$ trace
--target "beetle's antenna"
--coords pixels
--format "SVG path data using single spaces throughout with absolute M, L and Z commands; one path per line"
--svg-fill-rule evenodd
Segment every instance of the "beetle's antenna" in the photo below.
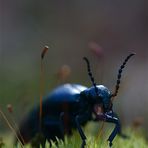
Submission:
M 134 55 L 136 54 L 134 53 L 132 53 L 128 55 L 121 66 L 120 67 L 119 72 L 118 70 L 117 80 L 115 88 L 115 92 L 110 96 L 112 97 L 116 97 L 117 96 L 120 84 L 121 77 L 122 71 L 124 68 L 128 60 Z
M 42 97 L 43 93 L 44 77 L 43 64 L 43 60 L 47 51 L 49 48 L 48 46 L 45 46 L 42 51 L 41 54 L 41 70 L 40 83 L 40 104 L 39 117 L 39 123 L 40 129 L 41 131 L 42 117 L 42 105 L 43 95 Z
M 92 72 L 91 72 L 89 60 L 85 57 L 82 58 L 86 61 L 87 66 L 88 74 L 94 87 L 95 87 L 95 91 L 98 96 L 98 90 L 96 86 L 96 84 L 94 80 L 94 77 L 92 76 Z

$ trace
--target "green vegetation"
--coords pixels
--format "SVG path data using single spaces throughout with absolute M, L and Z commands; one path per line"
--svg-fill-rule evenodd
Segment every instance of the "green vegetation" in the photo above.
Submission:
M 118 136 L 114 139 L 112 148 L 147 148 L 148 146 L 148 145 L 141 129 L 126 128 L 125 130 L 124 128 L 124 133 L 131 137 L 128 139 L 123 139 Z M 108 144 L 107 139 L 112 129 L 112 125 L 111 127 L 106 126 L 106 123 L 103 129 L 100 134 L 100 128 L 97 127 L 98 131 L 97 131 L 95 127 L 95 131 L 91 132 L 89 131 L 93 129 L 93 127 L 89 125 L 85 128 L 85 132 L 87 136 L 87 144 L 86 148 L 108 148 Z M 74 131 L 74 132 L 73 136 L 69 137 L 66 136 L 65 138 L 65 142 L 58 140 L 58 142 L 59 148 L 80 148 L 81 143 L 81 139 L 77 131 Z M 12 148 L 12 135 L 9 135 L 7 134 L 2 137 L 1 136 L 0 144 L 0 148 L 8 148 L 11 146 Z M 52 148 L 57 148 L 56 144 L 53 141 L 52 144 Z M 29 143 L 28 145 L 24 146 L 24 148 L 29 148 L 31 147 Z M 46 141 L 46 146 L 47 148 L 49 147 L 49 143 L 47 142 Z M 22 148 L 21 147 L 18 143 L 18 148 Z

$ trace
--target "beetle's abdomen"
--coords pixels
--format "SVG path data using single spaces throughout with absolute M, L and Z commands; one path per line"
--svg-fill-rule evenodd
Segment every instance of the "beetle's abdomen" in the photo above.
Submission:
M 77 104 L 78 106 L 81 99 L 80 96 L 80 92 L 86 89 L 86 87 L 81 85 L 75 84 L 66 84 L 61 86 L 60 86 L 55 89 L 44 98 L 43 105 L 43 113 L 51 117 L 59 117 L 59 115 L 61 112 L 65 112 L 74 113 L 76 111 L 77 111 L 75 107 L 77 107 Z
M 65 113 L 64 118 L 66 118 L 66 123 L 69 123 L 70 127 L 69 128 L 75 127 L 73 125 L 73 118 L 72 114 L 74 114 L 78 112 L 80 107 L 79 107 L 81 100 L 80 96 L 80 92 L 88 88 L 85 88 L 87 87 L 81 85 L 75 84 L 66 84 L 61 86 L 60 86 L 55 89 L 51 92 L 43 99 L 42 112 L 42 116 L 43 132 L 46 137 L 53 139 L 53 136 L 57 136 L 60 138 L 61 138 L 60 134 L 61 122 L 60 116 L 63 111 Z M 34 108 L 34 109 L 30 112 L 26 118 L 24 118 L 24 122 L 20 125 L 20 129 L 21 133 L 24 138 L 26 143 L 28 142 L 40 131 L 39 126 L 39 105 L 35 107 Z

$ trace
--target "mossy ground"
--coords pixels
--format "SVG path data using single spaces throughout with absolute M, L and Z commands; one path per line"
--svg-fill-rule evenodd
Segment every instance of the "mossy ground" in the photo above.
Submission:
M 139 129 L 127 128 L 123 130 L 129 137 L 129 139 L 122 139 L 122 138 L 118 136 L 114 139 L 112 148 L 148 148 L 148 144 L 141 129 Z M 105 126 L 100 135 L 100 129 L 93 131 L 93 133 L 88 131 L 92 130 L 89 128 L 93 128 L 91 126 L 87 126 L 87 128 L 85 128 L 85 133 L 87 137 L 87 142 L 86 140 L 87 145 L 86 148 L 109 148 L 108 144 L 107 139 L 112 130 L 112 128 L 108 127 Z M 76 131 L 75 130 L 73 136 L 69 137 L 65 136 L 65 141 L 58 140 L 58 148 L 80 148 L 82 142 L 78 132 Z M 10 148 L 14 147 L 12 143 L 12 134 L 6 134 L 0 137 L 4 138 L 3 139 L 3 146 L 0 145 L 0 148 Z M 52 144 L 52 148 L 57 148 L 57 146 L 53 141 Z M 29 144 L 27 145 L 25 145 L 24 148 L 31 148 L 31 145 Z M 49 144 L 50 143 L 46 142 L 46 147 L 49 148 Z M 22 148 L 21 147 L 18 143 L 18 148 Z

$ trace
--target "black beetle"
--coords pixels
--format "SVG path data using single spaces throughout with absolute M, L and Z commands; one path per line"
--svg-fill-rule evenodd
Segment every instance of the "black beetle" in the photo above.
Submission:
M 86 144 L 86 137 L 81 127 L 91 120 L 96 121 L 103 121 L 113 123 L 115 124 L 115 127 L 108 139 L 110 148 L 114 139 L 117 134 L 123 137 L 125 137 L 121 132 L 121 125 L 118 117 L 113 111 L 112 105 L 113 99 L 118 94 L 119 87 L 122 71 L 127 62 L 134 54 L 132 53 L 126 57 L 118 72 L 117 81 L 114 93 L 111 93 L 108 88 L 102 85 L 96 85 L 90 69 L 90 65 L 88 60 L 85 56 L 84 59 L 87 64 L 88 74 L 90 78 L 93 85 L 92 87 L 88 88 L 84 86 L 77 84 L 65 84 L 56 88 L 44 98 L 42 105 L 42 113 L 41 126 L 40 124 L 40 120 L 39 116 L 40 108 L 39 106 L 35 107 L 22 122 L 19 127 L 21 135 L 20 139 L 23 138 L 23 144 L 30 142 L 36 134 L 41 132 L 45 140 L 56 140 L 56 137 L 63 140 L 65 134 L 71 135 L 73 129 L 77 129 L 79 133 L 82 140 L 81 148 L 84 148 Z M 42 145 L 44 148 L 44 141 Z

